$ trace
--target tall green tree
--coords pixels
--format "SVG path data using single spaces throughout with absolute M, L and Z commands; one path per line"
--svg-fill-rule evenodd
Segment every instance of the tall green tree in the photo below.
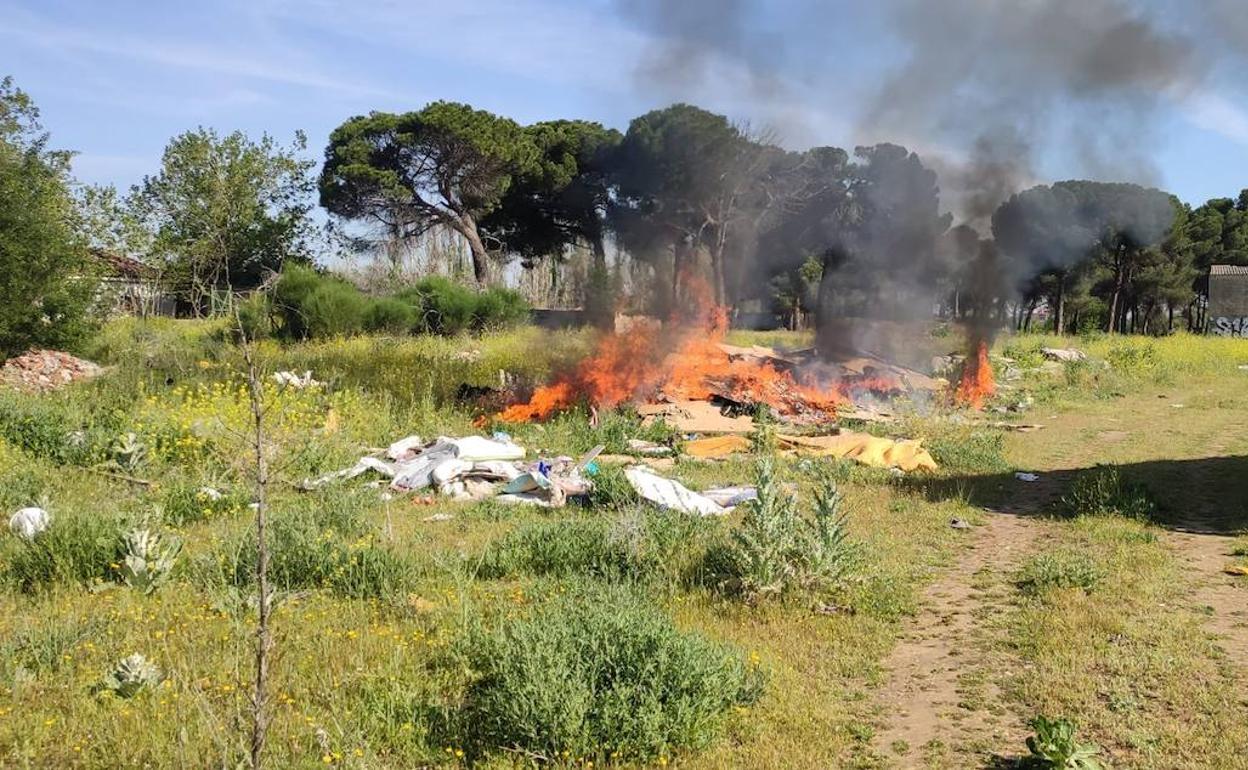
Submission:
M 1095 259 L 1108 272 L 1108 282 L 1103 291 L 1107 295 L 1108 311 L 1106 331 L 1125 331 L 1129 308 L 1125 295 L 1131 291 L 1133 282 L 1144 268 L 1153 249 L 1158 246 L 1170 231 L 1175 219 L 1177 201 L 1162 191 L 1133 184 L 1078 181 L 1057 182 L 1054 187 L 1071 191 L 1076 199 L 1076 216 L 1091 227 L 1096 235 Z
M 916 313 L 939 295 L 938 285 L 949 277 L 936 255 L 940 240 L 951 224 L 951 216 L 939 211 L 939 192 L 935 172 L 925 167 L 918 155 L 898 145 L 882 144 L 854 149 L 857 161 L 848 169 L 846 199 L 823 219 L 823 272 L 819 289 L 817 341 L 821 349 L 831 350 L 852 340 L 857 333 L 848 319 L 856 317 L 904 317 Z
M 77 190 L 81 233 L 90 248 L 130 256 L 149 255 L 153 249 L 153 236 L 143 225 L 130 202 L 111 185 L 82 185 Z
M 165 265 L 165 275 L 185 303 L 198 314 L 208 310 L 211 297 L 215 291 L 253 289 L 288 260 L 303 260 L 310 255 L 312 177 L 313 162 L 300 156 L 307 144 L 301 132 L 290 146 L 282 146 L 266 134 L 255 142 L 238 130 L 222 137 L 213 129 L 200 128 L 175 137 L 165 149 L 160 172 L 133 189 L 130 201 L 134 213 L 152 235 L 151 258 Z
M 1087 259 L 1095 243 L 1098 231 L 1095 223 L 1077 215 L 1078 199 L 1074 192 L 1065 187 L 1040 185 L 1013 195 L 995 210 L 992 217 L 992 233 L 1005 260 L 1005 270 L 1019 286 L 1029 284 L 1037 294 L 1045 296 L 1054 313 L 1055 329 L 1059 334 L 1066 331 L 1068 290 L 1080 264 Z
M 671 255 L 671 303 L 675 304 L 681 278 L 701 250 L 709 256 L 715 300 L 725 302 L 725 255 L 735 229 L 748 220 L 744 202 L 757 181 L 757 174 L 766 156 L 761 143 L 752 140 L 724 117 L 688 104 L 678 104 L 640 116 L 631 121 L 614 163 L 617 197 L 612 210 L 612 224 L 627 248 L 636 255 L 652 259 Z
M 537 152 L 535 161 L 517 172 L 498 206 L 481 220 L 480 229 L 509 253 L 518 254 L 527 269 L 546 257 L 562 258 L 576 245 L 588 246 L 592 251 L 585 305 L 595 325 L 606 327 L 613 323 L 615 306 L 606 259 L 606 215 L 611 196 L 610 163 L 622 137 L 619 132 L 589 121 L 559 120 L 533 124 L 522 129 Z
M 377 112 L 351 118 L 332 131 L 320 180 L 320 201 L 333 215 L 380 230 L 385 239 L 400 243 L 436 228 L 448 228 L 463 237 L 470 248 L 476 282 L 486 284 L 490 255 L 479 222 L 499 205 L 516 175 L 525 173 L 538 158 L 535 146 L 518 124 L 511 120 L 461 103 L 435 102 L 418 111 L 399 114 Z
M 1188 219 L 1186 227 L 1188 238 L 1192 241 L 1193 259 L 1196 267 L 1205 273 L 1211 264 L 1224 264 L 1243 265 L 1248 264 L 1248 189 L 1244 189 L 1236 199 L 1228 198 L 1212 199 L 1194 210 Z
M 39 113 L 32 100 L 7 77 L 0 81 L 0 354 L 9 355 L 32 345 L 64 347 L 74 344 L 90 327 L 90 306 L 96 288 L 85 255 L 85 246 L 77 231 L 78 215 L 71 190 L 69 151 L 49 149 L 49 137 L 39 124 Z

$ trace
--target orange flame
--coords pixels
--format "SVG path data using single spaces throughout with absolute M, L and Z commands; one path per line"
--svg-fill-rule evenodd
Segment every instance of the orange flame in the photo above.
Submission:
M 599 408 L 610 408 L 627 401 L 653 399 L 661 393 L 670 399 L 699 400 L 719 396 L 747 404 L 764 403 L 784 415 L 821 414 L 832 417 L 842 394 L 797 382 L 790 371 L 777 368 L 769 362 L 732 357 L 719 346 L 727 331 L 727 311 L 712 302 L 710 289 L 703 281 L 683 281 L 690 296 L 686 312 L 671 321 L 664 330 L 634 329 L 625 334 L 608 334 L 599 339 L 596 350 L 569 373 L 550 384 L 538 388 L 528 402 L 512 405 L 496 416 L 503 422 L 524 422 L 544 419 L 553 413 L 582 401 Z
M 995 394 L 996 385 L 988 354 L 988 346 L 986 341 L 980 339 L 974 346 L 973 353 L 964 361 L 960 381 L 954 397 L 957 402 L 975 409 L 982 409 L 985 400 Z

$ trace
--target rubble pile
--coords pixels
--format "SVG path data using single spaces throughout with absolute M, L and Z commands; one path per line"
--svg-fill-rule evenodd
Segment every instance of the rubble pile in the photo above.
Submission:
M 56 390 L 75 382 L 96 377 L 102 372 L 102 368 L 96 364 L 63 352 L 37 349 L 33 349 L 4 363 L 0 370 L 0 382 L 27 392 L 42 393 Z

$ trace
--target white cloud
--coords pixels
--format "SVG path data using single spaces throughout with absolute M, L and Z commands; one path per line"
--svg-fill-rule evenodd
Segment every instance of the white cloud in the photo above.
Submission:
M 1210 91 L 1201 91 L 1187 95 L 1180 103 L 1179 108 L 1186 119 L 1196 126 L 1216 133 L 1240 144 L 1248 146 L 1248 110 L 1232 102 L 1221 95 Z
M 245 30 L 240 30 L 240 42 L 229 46 L 206 45 L 188 40 L 165 39 L 115 30 L 90 29 L 52 22 L 10 6 L 0 6 L 6 22 L 0 29 L 0 36 L 59 53 L 83 53 L 128 59 L 183 69 L 264 80 L 317 90 L 359 95 L 390 95 L 385 90 L 354 80 L 342 78 L 320 71 L 304 57 L 275 58 L 258 52 L 259 46 L 247 46 Z

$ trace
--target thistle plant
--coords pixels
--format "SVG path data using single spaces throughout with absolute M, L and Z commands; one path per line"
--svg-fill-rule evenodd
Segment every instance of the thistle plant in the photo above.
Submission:
M 833 585 L 841 582 L 851 575 L 857 564 L 859 552 L 859 544 L 850 540 L 845 527 L 848 515 L 840 510 L 843 499 L 833 480 L 821 480 L 815 492 L 814 517 L 806 523 L 808 529 L 804 545 L 804 576 L 810 586 Z
M 850 540 L 845 529 L 846 515 L 840 511 L 842 499 L 832 481 L 820 480 L 814 498 L 813 517 L 802 516 L 796 496 L 786 490 L 777 479 L 772 458 L 764 456 L 757 464 L 757 499 L 749 502 L 742 522 L 733 532 L 726 554 L 730 565 L 732 586 L 750 600 L 770 595 L 778 595 L 792 589 L 821 590 L 835 587 L 851 575 L 857 564 L 858 544 Z
M 163 536 L 148 529 L 137 529 L 124 534 L 124 540 L 127 552 L 121 567 L 121 579 L 129 586 L 140 590 L 149 595 L 169 578 L 183 543 L 178 538 L 170 536 Z
M 153 688 L 160 684 L 162 678 L 160 668 L 140 653 L 135 653 L 121 660 L 96 688 L 97 694 L 108 693 L 116 697 L 129 698 L 148 688 Z
M 141 464 L 147 453 L 146 447 L 134 432 L 128 432 L 119 437 L 112 445 L 112 459 L 118 466 L 127 471 L 133 471 Z
M 799 543 L 800 521 L 796 509 L 796 500 L 785 492 L 775 477 L 774 463 L 765 455 L 757 464 L 757 499 L 750 501 L 744 518 L 739 526 L 733 531 L 730 549 L 733 570 L 741 592 L 752 598 L 782 592 L 794 573 L 793 557 L 800 550 Z

